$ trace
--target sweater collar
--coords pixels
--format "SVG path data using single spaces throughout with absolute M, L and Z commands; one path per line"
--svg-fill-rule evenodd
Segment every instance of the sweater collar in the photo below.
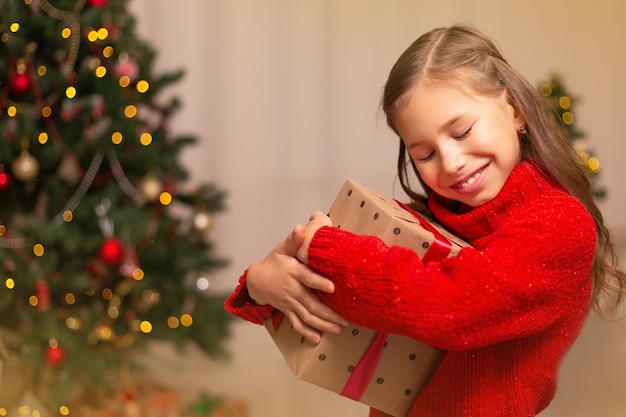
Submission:
M 478 207 L 473 208 L 453 200 L 451 200 L 434 193 L 429 196 L 428 202 L 430 210 L 439 221 L 454 233 L 465 239 L 473 239 L 482 237 L 499 229 L 503 223 L 507 222 L 508 214 L 521 205 L 525 205 L 528 201 L 544 195 L 552 187 L 533 164 L 527 161 L 523 161 L 514 168 L 499 194 L 491 201 Z

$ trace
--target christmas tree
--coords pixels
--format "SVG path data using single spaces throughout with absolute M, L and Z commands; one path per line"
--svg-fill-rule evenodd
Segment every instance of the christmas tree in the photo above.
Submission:
M 600 160 L 596 157 L 593 151 L 587 147 L 584 132 L 578 129 L 574 113 L 574 109 L 577 99 L 570 95 L 562 81 L 562 78 L 556 74 L 552 74 L 548 80 L 540 84 L 539 89 L 541 93 L 548 101 L 555 111 L 555 116 L 566 130 L 571 145 L 576 152 L 580 165 L 587 174 L 591 181 L 595 198 L 599 200 L 605 199 L 606 191 L 599 183 L 599 176 L 601 168 Z
M 134 19 L 128 14 L 124 0 L 4 0 L 0 1 L 0 163 L 0 364 L 19 363 L 20 381 L 0 381 L 5 386 L 34 395 L 55 413 L 68 414 L 67 402 L 77 396 L 85 397 L 120 382 L 121 376 L 134 369 L 129 354 L 153 338 L 179 343 L 195 341 L 212 357 L 224 355 L 223 341 L 227 336 L 230 316 L 223 311 L 223 296 L 207 290 L 213 271 L 227 262 L 217 255 L 208 235 L 214 214 L 223 208 L 224 193 L 213 184 L 184 188 L 188 174 L 179 161 L 180 151 L 195 141 L 193 137 L 172 135 L 167 124 L 181 105 L 176 97 L 164 101 L 160 92 L 180 79 L 182 71 L 155 76 L 153 68 L 154 49 L 135 35 Z M 7 404 L 0 404 L 0 415 L 5 415 Z

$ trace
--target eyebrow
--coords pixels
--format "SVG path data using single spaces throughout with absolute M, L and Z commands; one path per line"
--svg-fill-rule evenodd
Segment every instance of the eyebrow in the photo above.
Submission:
M 445 123 L 442 127 L 443 128 L 448 128 L 455 124 L 456 123 L 461 119 L 467 116 L 467 113 L 465 113 L 455 116 Z

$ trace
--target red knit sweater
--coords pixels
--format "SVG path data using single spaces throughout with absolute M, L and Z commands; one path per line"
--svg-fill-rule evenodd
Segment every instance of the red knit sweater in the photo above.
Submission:
M 408 417 L 532 417 L 548 406 L 554 395 L 559 364 L 579 333 L 589 309 L 591 289 L 591 265 L 594 254 L 596 234 L 593 219 L 578 201 L 544 179 L 530 163 L 524 161 L 515 168 L 501 192 L 493 201 L 470 211 L 434 194 L 429 200 L 429 207 L 438 220 L 473 246 L 462 250 L 458 256 L 424 266 L 413 251 L 400 247 L 388 247 L 379 238 L 357 235 L 332 227 L 324 227 L 317 232 L 309 248 L 309 266 L 332 280 L 337 284 L 333 295 L 319 294 L 323 301 L 350 321 L 363 326 L 405 335 L 447 351 L 436 373 L 417 399 Z M 244 273 L 238 287 L 226 302 L 227 311 L 259 324 L 272 312 L 272 306 L 257 306 L 247 295 Z M 372 408 L 370 416 L 378 417 L 386 415 Z

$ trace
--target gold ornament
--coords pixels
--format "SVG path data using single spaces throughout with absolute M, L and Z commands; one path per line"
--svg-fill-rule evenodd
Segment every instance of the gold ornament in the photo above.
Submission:
M 194 229 L 198 232 L 208 232 L 211 228 L 213 224 L 213 219 L 211 215 L 208 211 L 204 210 L 200 210 L 195 213 L 193 220 L 193 225 Z
M 152 174 L 148 174 L 140 180 L 138 188 L 139 188 L 142 194 L 145 199 L 151 202 L 156 201 L 159 197 L 163 189 L 163 183 Z
M 19 157 L 14 160 L 12 164 L 12 170 L 15 177 L 17 179 L 24 182 L 28 182 L 32 181 L 38 177 L 39 171 L 39 164 L 37 160 L 25 150 L 23 150 Z

